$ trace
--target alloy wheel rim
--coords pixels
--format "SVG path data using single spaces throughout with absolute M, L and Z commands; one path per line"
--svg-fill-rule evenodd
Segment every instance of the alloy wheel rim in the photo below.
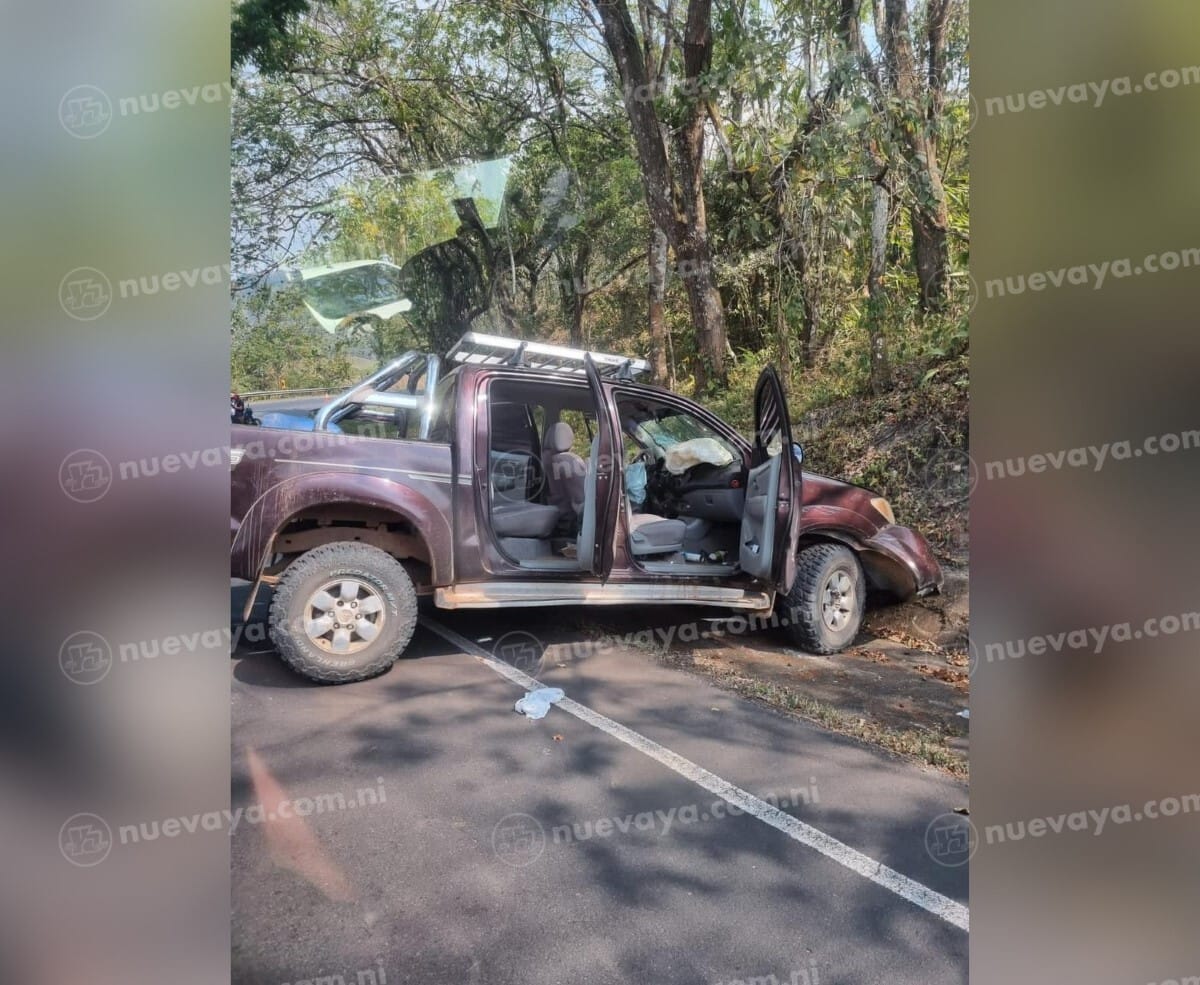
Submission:
M 823 621 L 828 628 L 837 632 L 844 630 L 849 624 L 853 615 L 855 604 L 855 590 L 853 581 L 847 572 L 839 570 L 830 575 L 825 584 L 821 599 Z
M 304 631 L 309 640 L 324 651 L 341 656 L 353 655 L 363 650 L 378 638 L 384 624 L 386 611 L 382 595 L 375 587 L 360 579 L 349 577 L 342 577 L 325 583 L 310 596 L 305 605 L 303 615 Z

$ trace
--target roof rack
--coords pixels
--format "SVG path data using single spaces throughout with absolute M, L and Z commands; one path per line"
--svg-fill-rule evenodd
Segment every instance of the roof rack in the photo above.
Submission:
M 639 374 L 648 373 L 651 367 L 645 360 L 529 341 L 511 339 L 469 331 L 447 352 L 447 361 L 477 365 L 514 366 L 581 376 L 585 374 L 585 355 L 590 355 L 601 376 L 632 381 Z

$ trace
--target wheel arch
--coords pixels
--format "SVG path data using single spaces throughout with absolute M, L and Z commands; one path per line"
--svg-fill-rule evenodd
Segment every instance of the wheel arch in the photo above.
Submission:
M 337 542 L 356 542 L 376 546 L 401 562 L 414 562 L 425 569 L 423 578 L 414 578 L 414 584 L 432 585 L 433 558 L 429 545 L 412 516 L 401 510 L 362 503 L 342 501 L 316 504 L 297 510 L 278 527 L 267 547 L 267 560 L 277 555 L 292 559 L 317 547 Z
M 251 507 L 238 529 L 232 549 L 234 573 L 255 582 L 256 588 L 276 554 L 288 555 L 291 559 L 322 544 L 340 541 L 358 541 L 376 546 L 402 561 L 426 567 L 422 581 L 429 586 L 452 582 L 452 536 L 446 508 L 440 508 L 414 488 L 394 481 L 373 476 L 328 472 L 297 477 L 274 486 Z
M 845 546 L 854 552 L 861 566 L 870 589 L 888 594 L 899 600 L 905 600 L 916 594 L 917 580 L 907 564 L 900 559 L 873 547 L 854 534 L 838 528 L 820 528 L 802 531 L 796 551 L 817 543 L 833 543 Z

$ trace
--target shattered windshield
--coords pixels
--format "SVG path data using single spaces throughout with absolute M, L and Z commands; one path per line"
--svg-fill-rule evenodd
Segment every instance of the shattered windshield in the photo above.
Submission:
M 328 318 L 340 318 L 404 300 L 404 296 L 400 269 L 380 262 L 305 278 L 303 290 L 305 300 L 322 316 Z

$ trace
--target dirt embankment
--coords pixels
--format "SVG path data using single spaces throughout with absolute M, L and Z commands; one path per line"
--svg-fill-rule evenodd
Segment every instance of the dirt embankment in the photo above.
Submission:
M 958 360 L 942 364 L 928 382 L 912 381 L 882 396 L 847 399 L 807 413 L 794 426 L 795 437 L 805 447 L 806 468 L 876 489 L 890 500 L 899 521 L 922 532 L 943 559 L 965 566 L 968 556 L 968 498 L 972 473 L 968 456 L 968 381 L 966 363 Z

